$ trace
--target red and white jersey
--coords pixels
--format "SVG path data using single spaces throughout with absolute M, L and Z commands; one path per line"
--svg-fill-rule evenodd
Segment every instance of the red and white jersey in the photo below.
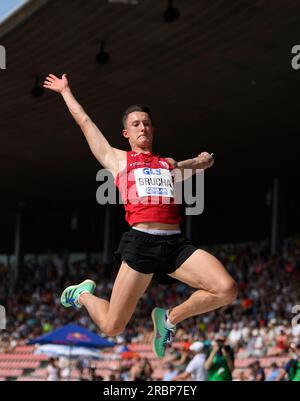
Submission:
M 115 183 L 121 194 L 126 213 L 125 219 L 131 227 L 134 223 L 147 222 L 155 222 L 171 224 L 176 224 L 180 222 L 179 205 L 174 203 L 174 178 L 172 174 L 173 166 L 165 159 L 151 153 L 137 153 L 133 151 L 127 151 L 127 167 L 116 175 Z

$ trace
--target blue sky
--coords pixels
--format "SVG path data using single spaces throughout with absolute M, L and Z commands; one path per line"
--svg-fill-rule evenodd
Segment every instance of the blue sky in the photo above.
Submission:
M 10 14 L 20 6 L 26 2 L 28 0 L 0 0 L 0 22 L 1 22 Z

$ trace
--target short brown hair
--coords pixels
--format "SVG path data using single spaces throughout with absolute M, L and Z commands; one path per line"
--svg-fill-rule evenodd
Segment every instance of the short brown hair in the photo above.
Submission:
M 150 109 L 147 105 L 143 104 L 134 104 L 136 105 L 129 106 L 122 114 L 122 123 L 124 128 L 125 128 L 126 122 L 129 114 L 136 111 L 143 112 L 147 113 L 148 114 L 150 118 L 152 118 L 151 114 Z

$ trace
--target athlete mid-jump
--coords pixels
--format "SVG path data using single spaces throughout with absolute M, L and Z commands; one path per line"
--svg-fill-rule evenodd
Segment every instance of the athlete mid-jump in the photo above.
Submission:
M 164 357 L 166 344 L 171 341 L 174 336 L 177 324 L 190 317 L 202 314 L 233 302 L 237 294 L 237 286 L 224 267 L 215 257 L 203 250 L 198 249 L 189 242 L 180 231 L 180 222 L 179 205 L 174 202 L 173 184 L 172 177 L 181 169 L 206 169 L 212 166 L 214 162 L 213 157 L 208 152 L 203 152 L 194 158 L 177 163 L 174 159 L 152 154 L 152 145 L 154 132 L 150 111 L 147 106 L 139 105 L 131 106 L 122 114 L 123 136 L 128 139 L 131 151 L 125 151 L 112 147 L 99 129 L 76 100 L 71 91 L 66 74 L 59 78 L 50 73 L 45 80 L 44 87 L 61 94 L 70 112 L 83 132 L 92 152 L 101 165 L 112 173 L 122 196 L 126 213 L 126 219 L 131 229 L 122 236 L 117 252 L 121 261 L 121 265 L 112 290 L 110 301 L 99 298 L 93 295 L 96 284 L 91 280 L 87 280 L 77 285 L 70 286 L 63 291 L 61 298 L 62 305 L 66 307 L 86 308 L 90 316 L 104 334 L 112 336 L 122 333 L 134 312 L 137 304 L 149 285 L 155 273 L 166 274 L 194 288 L 193 294 L 184 302 L 168 310 L 157 307 L 152 311 L 154 329 L 153 350 L 158 357 Z M 157 185 L 157 177 L 161 178 Z

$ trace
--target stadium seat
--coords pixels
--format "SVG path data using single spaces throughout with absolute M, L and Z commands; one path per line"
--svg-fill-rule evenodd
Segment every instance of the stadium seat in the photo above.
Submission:
M 19 377 L 18 377 L 16 381 L 43 381 L 42 379 L 34 377 L 26 376 L 21 376 Z
M 14 352 L 15 353 L 33 353 L 35 349 L 35 345 L 19 345 L 15 347 Z
M 13 368 L 20 369 L 35 369 L 39 367 L 40 366 L 40 362 L 38 361 L 27 361 L 21 360 L 23 361 L 0 361 L 0 369 L 15 369 Z
M 23 370 L 21 369 L 0 369 L 0 377 L 6 377 L 4 378 L 11 377 L 17 377 L 22 375 L 23 374 Z
M 46 355 L 41 355 L 18 353 L 17 354 L 13 353 L 10 353 L 6 354 L 0 354 L 0 361 L 9 361 L 7 360 L 19 361 L 23 360 L 28 361 L 42 361 L 49 360 L 50 357 Z

